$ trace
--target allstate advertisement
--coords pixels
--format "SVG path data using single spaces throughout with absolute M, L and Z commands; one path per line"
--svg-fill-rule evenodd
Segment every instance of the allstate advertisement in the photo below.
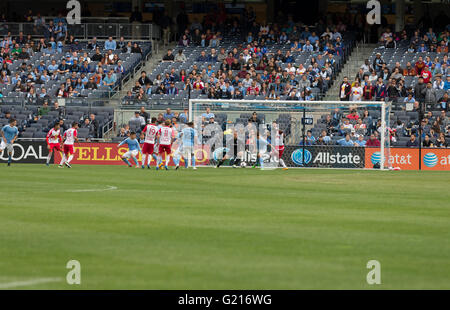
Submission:
M 295 146 L 287 146 L 283 155 L 284 160 L 288 166 L 295 167 L 312 167 L 335 168 L 365 168 L 365 153 L 363 147 L 351 147 L 329 146 L 305 146 L 304 148 L 301 146 L 293 147 Z

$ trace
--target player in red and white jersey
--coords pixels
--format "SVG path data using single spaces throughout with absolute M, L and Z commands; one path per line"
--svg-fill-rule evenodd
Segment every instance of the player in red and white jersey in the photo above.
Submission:
M 52 157 L 54 149 L 55 150 L 61 152 L 61 145 L 63 140 L 62 139 L 60 131 L 60 126 L 59 122 L 54 125 L 54 126 L 47 134 L 46 138 L 47 146 L 49 153 L 46 161 L 46 165 L 49 166 L 50 161 Z
M 168 165 L 170 161 L 171 151 L 171 147 L 174 136 L 174 129 L 170 127 L 171 123 L 171 121 L 170 120 L 166 120 L 163 127 L 160 128 L 158 132 L 159 142 L 159 146 L 158 163 L 162 163 L 162 155 L 165 154 L 165 161 L 164 166 L 167 171 L 168 169 Z
M 71 167 L 70 163 L 73 158 L 74 150 L 73 146 L 75 142 L 78 142 L 77 133 L 78 125 L 77 121 L 72 123 L 72 128 L 68 129 L 64 134 L 64 154 L 59 166 L 61 169 L 65 163 L 68 168 L 72 168 Z
M 273 155 L 278 159 L 283 168 L 283 170 L 287 170 L 288 169 L 285 164 L 284 160 L 282 158 L 283 153 L 285 148 L 284 141 L 284 133 L 283 131 L 279 129 L 278 125 L 274 122 L 272 124 L 272 133 L 273 137 L 272 142 L 273 147 L 272 154 Z
M 146 125 L 142 133 L 144 136 L 144 144 L 142 150 L 142 169 L 146 168 L 145 167 L 146 160 L 147 158 L 147 168 L 150 169 L 150 165 L 151 163 L 152 157 L 154 158 L 156 163 L 158 161 L 157 157 L 154 153 L 157 136 L 159 130 L 155 123 L 157 122 L 156 118 L 152 118 L 151 123 Z

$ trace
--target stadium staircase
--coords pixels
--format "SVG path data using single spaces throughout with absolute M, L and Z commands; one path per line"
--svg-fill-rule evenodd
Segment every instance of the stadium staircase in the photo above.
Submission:
M 176 52 L 175 47 L 176 49 L 177 43 L 172 41 L 168 46 L 165 47 L 163 46 L 157 49 L 156 48 L 156 53 L 154 52 L 151 58 L 146 62 L 144 67 L 140 71 L 146 71 L 148 76 L 152 72 L 155 67 L 160 63 L 163 57 L 167 52 L 168 49 L 172 49 L 174 53 Z M 121 93 L 116 95 L 118 100 L 126 95 L 127 91 L 131 90 L 134 86 L 136 81 L 141 77 L 140 72 L 138 72 L 134 77 L 134 78 L 129 80 L 123 87 Z M 158 45 L 159 43 L 154 42 Z
M 358 72 L 360 67 L 364 62 L 364 60 L 369 58 L 373 51 L 378 45 L 376 44 L 366 44 L 362 45 L 358 42 L 355 48 L 354 48 L 352 53 L 343 67 L 332 86 L 328 91 L 325 96 L 324 100 L 331 101 L 339 100 L 339 88 L 342 81 L 346 75 L 351 83 Z

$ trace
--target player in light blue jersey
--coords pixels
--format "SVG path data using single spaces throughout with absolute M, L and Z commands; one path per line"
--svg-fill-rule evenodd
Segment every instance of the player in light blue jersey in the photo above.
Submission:
M 122 159 L 129 167 L 133 167 L 132 166 L 128 159 L 131 157 L 135 163 L 136 164 L 136 168 L 139 168 L 139 163 L 136 157 L 139 153 L 143 154 L 142 153 L 140 145 L 138 139 L 136 139 L 136 134 L 135 132 L 131 132 L 129 138 L 128 138 L 121 142 L 118 146 L 119 147 L 127 143 L 129 151 L 124 154 L 123 153 Z
M 194 122 L 189 122 L 185 128 L 179 133 L 179 137 L 182 141 L 182 149 L 181 156 L 185 163 L 185 168 L 189 168 L 189 155 L 192 161 L 192 166 L 195 171 L 196 168 L 196 162 L 194 150 L 196 140 L 198 144 L 202 144 L 199 140 L 197 130 L 194 129 Z M 175 167 L 178 169 L 178 166 Z
M 0 154 L 6 149 L 8 153 L 8 164 L 6 165 L 10 166 L 12 161 L 13 145 L 16 140 L 18 136 L 18 130 L 16 126 L 16 120 L 14 119 L 10 119 L 9 121 L 9 125 L 5 125 L 1 130 L 1 136 L 2 138 L 0 144 Z
M 268 146 L 271 146 L 272 147 L 268 140 L 264 139 L 260 134 L 261 133 L 257 132 L 256 145 L 257 159 L 252 168 L 254 168 L 258 165 L 261 167 L 259 168 L 264 168 L 263 165 L 263 155 L 267 152 L 268 148 Z

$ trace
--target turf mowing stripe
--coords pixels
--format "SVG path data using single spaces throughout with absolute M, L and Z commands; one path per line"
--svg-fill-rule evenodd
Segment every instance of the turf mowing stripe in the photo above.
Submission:
M 0 283 L 0 289 L 6 289 L 11 288 L 28 286 L 46 283 L 58 282 L 62 281 L 62 278 L 40 278 L 31 280 L 23 281 L 17 281 L 5 283 Z

